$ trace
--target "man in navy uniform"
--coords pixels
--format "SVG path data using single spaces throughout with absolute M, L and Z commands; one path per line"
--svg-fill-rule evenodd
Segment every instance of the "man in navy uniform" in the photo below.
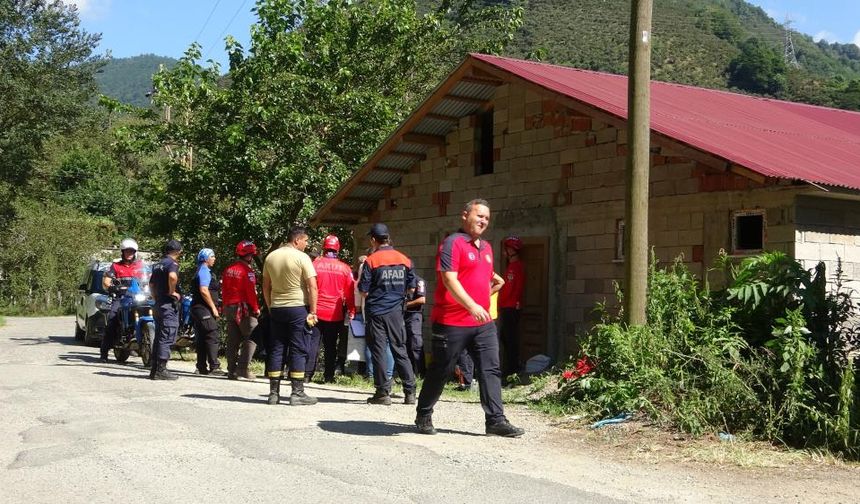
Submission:
M 157 330 L 153 347 L 153 355 L 150 379 L 155 380 L 174 380 L 178 378 L 166 368 L 170 355 L 170 348 L 174 343 L 178 332 L 179 322 L 178 304 L 181 298 L 177 290 L 179 266 L 178 259 L 182 252 L 182 245 L 179 241 L 172 239 L 165 244 L 163 258 L 154 266 L 150 280 L 150 286 L 155 302 L 155 308 L 154 313 Z

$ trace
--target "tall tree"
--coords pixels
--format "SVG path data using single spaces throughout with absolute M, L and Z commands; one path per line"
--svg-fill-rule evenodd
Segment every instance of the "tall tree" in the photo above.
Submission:
M 247 52 L 233 39 L 227 41 L 231 69 L 227 78 L 219 80 L 217 67 L 204 68 L 198 64 L 199 50 L 193 46 L 176 66 L 155 76 L 154 104 L 170 111 L 170 121 L 154 124 L 141 133 L 156 139 L 173 154 L 167 171 L 164 225 L 191 241 L 227 244 L 247 236 L 268 245 L 282 241 L 291 223 L 307 218 L 456 63 L 469 51 L 499 52 L 510 39 L 521 21 L 522 9 L 506 5 L 486 6 L 475 0 L 441 1 L 425 14 L 417 12 L 414 0 L 319 1 L 258 0 L 255 9 L 259 21 L 251 28 L 251 45 Z
M 2 102 L 0 109 L 0 182 L 13 190 L 25 182 L 31 173 L 34 162 L 40 155 L 44 141 L 53 134 L 71 131 L 96 92 L 94 73 L 102 63 L 102 59 L 93 53 L 101 36 L 88 33 L 81 29 L 76 9 L 58 0 L 5 0 L 0 3 L 0 95 Z

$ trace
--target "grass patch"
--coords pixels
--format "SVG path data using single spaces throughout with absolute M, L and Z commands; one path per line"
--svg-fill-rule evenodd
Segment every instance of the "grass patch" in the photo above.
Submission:
M 2 315 L 0 315 L 0 327 L 4 326 L 5 324 L 5 317 Z

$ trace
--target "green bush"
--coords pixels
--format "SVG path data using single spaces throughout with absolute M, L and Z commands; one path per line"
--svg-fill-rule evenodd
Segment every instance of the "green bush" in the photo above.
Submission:
M 85 266 L 92 255 L 111 241 L 115 232 L 111 224 L 96 220 L 68 208 L 47 202 L 19 199 L 13 203 L 15 215 L 8 228 L 0 232 L 0 312 L 7 314 L 52 314 L 69 313 Z
M 860 424 L 857 387 L 848 351 L 856 342 L 850 322 L 854 307 L 850 297 L 841 287 L 841 272 L 837 272 L 836 289 L 827 293 L 823 264 L 810 273 L 782 254 L 770 253 L 748 259 L 730 270 L 730 286 L 724 291 L 712 291 L 702 286 L 679 260 L 663 270 L 652 264 L 649 274 L 648 326 L 626 326 L 619 315 L 610 315 L 604 306 L 598 307 L 603 319 L 582 341 L 582 351 L 596 366 L 592 373 L 564 373 L 558 393 L 548 399 L 590 413 L 595 419 L 638 410 L 661 425 L 698 435 L 724 431 L 754 439 L 763 439 L 795 446 L 825 448 L 855 457 L 860 455 Z

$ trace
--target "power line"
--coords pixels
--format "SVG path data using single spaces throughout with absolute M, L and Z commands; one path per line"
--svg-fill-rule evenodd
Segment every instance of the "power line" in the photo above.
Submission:
M 206 19 L 203 25 L 195 37 L 193 42 L 199 42 L 199 39 L 211 19 L 221 0 L 217 0 Z
M 205 59 L 209 54 L 214 46 L 223 36 L 227 31 L 235 19 L 242 10 L 246 4 L 248 0 L 244 0 L 241 4 L 230 19 L 225 27 L 221 32 L 216 38 L 216 39 L 204 55 L 202 59 L 206 60 Z

